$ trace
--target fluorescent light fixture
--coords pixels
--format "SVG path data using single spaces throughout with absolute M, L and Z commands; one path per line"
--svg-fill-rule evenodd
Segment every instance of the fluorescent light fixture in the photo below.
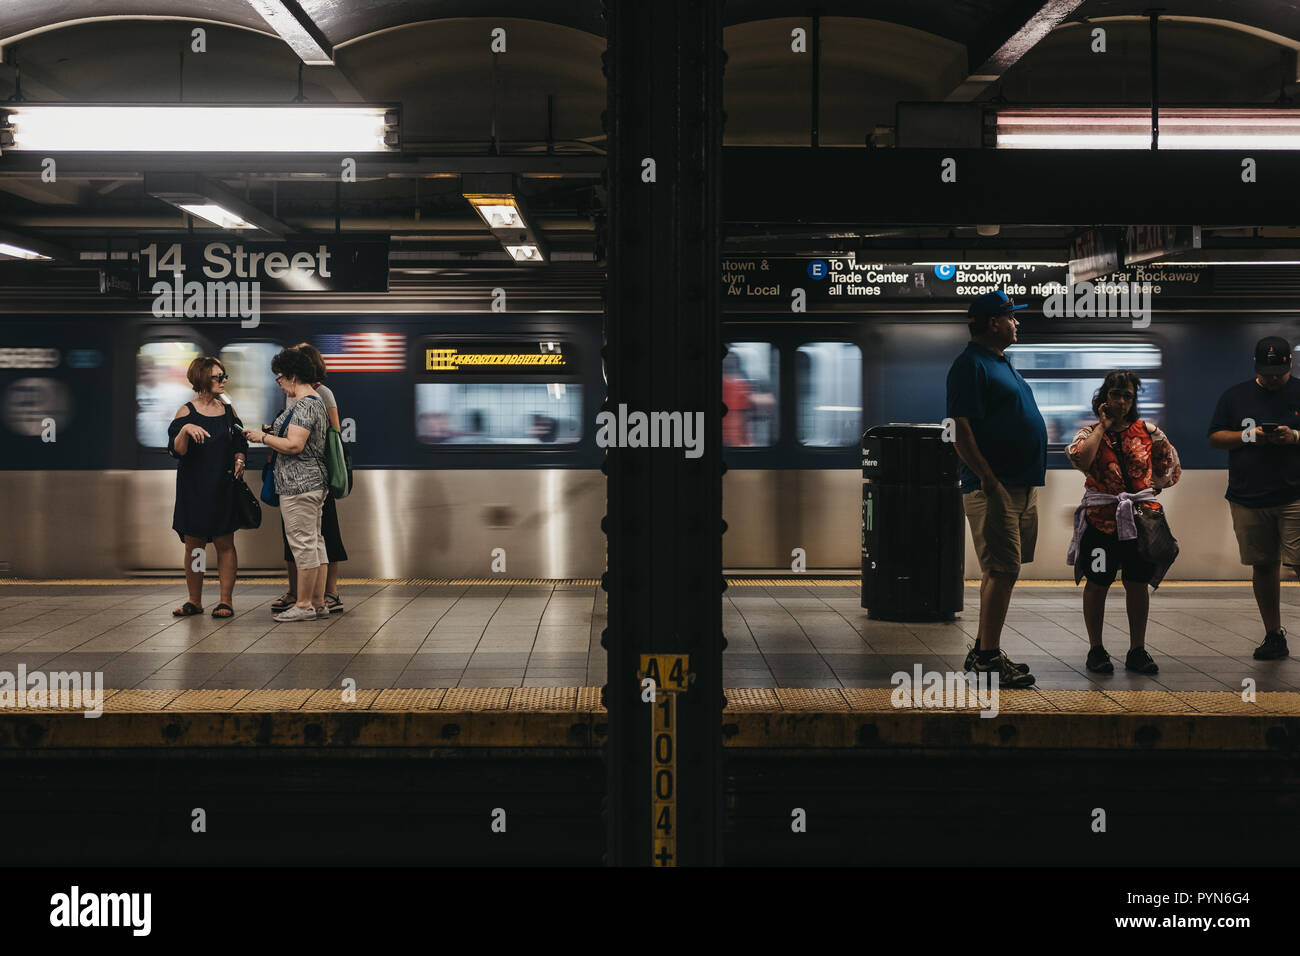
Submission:
M 38 261 L 59 260 L 69 262 L 78 262 L 77 254 L 66 247 L 29 235 L 0 228 L 0 261 L 15 260 Z
M 1151 149 L 1151 114 L 1148 108 L 1069 108 L 1014 109 L 996 110 L 996 144 L 998 148 L 1055 149 Z M 1169 107 L 1159 110 L 1158 148 L 1163 149 L 1300 149 L 1300 110 L 1261 108 L 1238 109 Z
M 524 221 L 515 202 L 513 197 L 466 197 L 491 230 L 507 228 L 516 229 L 525 228 Z
M 223 229 L 238 230 L 257 229 L 281 238 L 291 230 L 289 226 L 270 216 L 218 183 L 192 173 L 147 173 L 144 179 L 144 192 Z
M 15 151 L 164 152 L 293 152 L 360 153 L 398 150 L 399 111 L 381 106 L 216 106 L 183 104 L 148 106 L 22 105 L 0 106 Z
M 253 224 L 248 222 L 219 205 L 211 203 L 200 204 L 196 203 L 178 203 L 179 208 L 193 215 L 226 229 L 249 229 L 256 228 Z
M 32 260 L 48 260 L 52 258 L 29 249 L 3 242 L 0 242 L 0 257 L 15 259 Z
M 546 263 L 546 255 L 541 240 L 527 223 L 522 202 L 518 196 L 513 174 L 507 173 L 463 174 L 461 178 L 462 195 L 471 205 L 514 261 L 520 263 Z
M 506 250 L 516 262 L 544 262 L 544 257 L 539 247 L 534 244 L 525 244 L 521 245 L 507 245 Z
M 306 65 L 333 65 L 332 46 L 319 28 L 294 0 L 248 0 L 248 2 Z

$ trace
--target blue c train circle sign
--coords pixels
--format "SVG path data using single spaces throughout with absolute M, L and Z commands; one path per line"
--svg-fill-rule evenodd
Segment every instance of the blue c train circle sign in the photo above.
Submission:
M 953 278 L 955 274 L 955 266 L 948 264 L 935 265 L 933 271 L 937 278 L 944 280 L 948 280 Z
M 807 273 L 810 278 L 817 280 L 823 279 L 827 276 L 829 269 L 828 264 L 823 260 L 818 259 L 810 261 L 807 267 Z

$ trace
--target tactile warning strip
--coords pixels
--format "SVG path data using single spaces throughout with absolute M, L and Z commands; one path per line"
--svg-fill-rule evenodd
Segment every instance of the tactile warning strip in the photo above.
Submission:
M 379 690 L 353 690 L 349 692 L 337 688 L 317 691 L 300 707 L 301 711 L 342 711 L 367 710 L 379 694 Z
M 447 693 L 445 688 L 433 689 L 387 689 L 380 691 L 369 709 L 377 711 L 413 711 L 436 710 Z
M 71 708 L 0 708 L 0 750 L 43 748 L 269 747 L 490 748 L 520 751 L 597 750 L 609 730 L 598 687 L 506 688 L 359 689 L 347 700 L 341 688 L 272 690 L 106 690 L 102 715 L 90 720 Z M 1001 690 L 994 707 L 981 711 L 969 701 L 937 708 L 911 698 L 901 707 L 892 689 L 746 688 L 726 691 L 727 705 L 721 716 L 725 744 L 732 749 L 809 750 L 891 748 L 954 750 L 975 747 L 1020 750 L 1149 750 L 1286 751 L 1296 745 L 1300 692 L 1263 692 L 1250 701 L 1233 692 Z
M 254 690 L 230 707 L 232 711 L 254 711 L 273 712 L 298 710 L 317 691 L 305 689 L 299 690 Z
M 251 692 L 247 690 L 215 689 L 217 690 L 194 690 L 186 691 L 169 703 L 165 709 L 171 712 L 188 712 L 192 713 L 209 712 L 226 712 Z
M 104 690 L 104 710 L 113 713 L 191 712 L 195 713 L 383 710 L 389 712 L 432 710 L 466 712 L 507 710 L 518 712 L 602 712 L 600 687 L 493 687 L 489 688 L 355 689 L 352 700 L 345 699 L 343 688 L 171 690 L 123 689 Z M 1102 691 L 1030 689 L 999 689 L 996 709 L 1003 715 L 1024 714 L 1259 715 L 1271 714 L 1300 716 L 1300 692 L 1262 692 L 1245 701 L 1238 692 Z M 922 694 L 900 698 L 897 688 L 735 688 L 725 690 L 728 713 L 882 713 L 916 711 L 962 712 L 978 709 L 971 698 L 967 703 L 948 701 L 927 703 Z M 22 708 L 0 706 L 0 717 L 7 713 L 81 712 L 81 707 L 57 708 L 30 704 Z
M 112 693 L 104 702 L 104 711 L 110 713 L 144 713 L 161 711 L 185 692 L 181 690 L 150 690 L 128 689 Z

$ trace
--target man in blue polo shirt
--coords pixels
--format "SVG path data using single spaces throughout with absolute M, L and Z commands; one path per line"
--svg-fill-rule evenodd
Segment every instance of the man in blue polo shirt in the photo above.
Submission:
M 998 672 L 1001 687 L 1028 687 L 1036 681 L 1026 665 L 1011 662 L 1000 649 L 1000 636 L 1021 564 L 1033 561 L 1037 532 L 1036 489 L 1045 484 L 1047 431 L 1030 387 L 1006 359 L 1003 351 L 1017 340 L 1018 323 L 1013 313 L 1020 309 L 1000 290 L 981 294 L 968 309 L 971 342 L 952 364 L 947 377 L 947 416 L 955 421 L 955 447 L 961 461 L 960 482 L 964 505 L 982 572 L 978 638 L 967 659 L 967 668 L 980 672 Z
M 1284 563 L 1300 574 L 1300 383 L 1291 377 L 1292 353 L 1289 342 L 1277 336 L 1259 340 L 1255 352 L 1255 378 L 1227 389 L 1220 398 L 1208 431 L 1211 447 L 1229 450 L 1227 499 L 1230 507 L 1242 564 L 1252 566 L 1254 593 L 1266 633 L 1264 641 L 1253 653 L 1256 660 L 1284 659 L 1289 652 L 1280 615 L 1280 565 Z

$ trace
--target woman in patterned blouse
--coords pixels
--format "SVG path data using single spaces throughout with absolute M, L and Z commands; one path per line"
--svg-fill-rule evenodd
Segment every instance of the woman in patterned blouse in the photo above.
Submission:
M 1179 480 L 1181 468 L 1176 450 L 1160 429 L 1138 417 L 1137 397 L 1142 383 L 1132 371 L 1120 370 L 1109 373 L 1092 400 L 1097 423 L 1080 428 L 1066 453 L 1072 464 L 1086 474 L 1085 488 L 1090 492 L 1116 496 L 1169 487 Z M 1088 579 L 1083 596 L 1083 612 L 1090 643 L 1086 664 L 1092 672 L 1111 673 L 1114 668 L 1101 640 L 1107 590 L 1118 572 L 1122 571 L 1130 631 L 1130 646 L 1125 669 L 1154 675 L 1159 669 L 1143 646 L 1149 610 L 1148 584 L 1158 584 L 1164 570 L 1141 558 L 1135 538 L 1120 540 L 1117 525 L 1117 502 L 1086 507 L 1070 550 L 1076 555 L 1076 582 L 1082 576 Z M 1161 509 L 1157 502 L 1148 500 L 1133 505 L 1152 510 Z

